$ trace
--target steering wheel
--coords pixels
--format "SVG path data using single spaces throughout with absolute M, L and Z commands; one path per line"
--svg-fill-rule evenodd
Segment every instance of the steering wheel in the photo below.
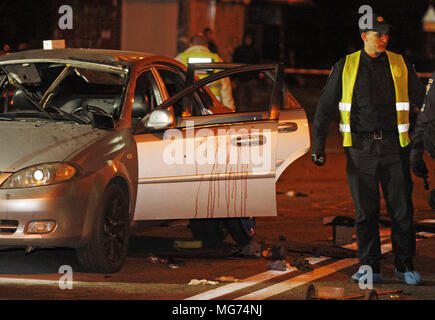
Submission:
M 90 105 L 88 105 L 87 108 L 88 110 L 93 111 L 100 113 L 107 114 L 107 112 L 103 109 L 102 108 Z M 76 108 L 70 113 L 72 114 L 81 113 L 85 108 L 84 106 L 80 106 Z

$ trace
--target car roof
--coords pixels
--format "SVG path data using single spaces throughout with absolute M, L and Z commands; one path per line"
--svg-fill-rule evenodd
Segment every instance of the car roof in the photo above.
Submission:
M 123 68 L 125 67 L 146 59 L 164 61 L 174 63 L 174 59 L 159 55 L 141 52 L 117 50 L 97 49 L 69 48 L 57 49 L 46 50 L 42 49 L 22 51 L 13 53 L 6 54 L 0 57 L 0 65 L 5 64 L 22 61 L 56 61 L 92 63 L 106 65 L 114 67 Z

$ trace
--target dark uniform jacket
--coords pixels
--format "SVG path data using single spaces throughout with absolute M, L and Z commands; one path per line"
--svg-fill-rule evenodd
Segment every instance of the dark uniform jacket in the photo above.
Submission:
M 368 134 L 374 131 L 382 130 L 385 133 L 397 133 L 397 116 L 394 83 L 392 77 L 387 54 L 384 52 L 378 58 L 373 58 L 367 55 L 362 48 L 357 77 L 353 92 L 350 124 L 352 133 Z M 342 93 L 342 74 L 346 58 L 344 57 L 334 65 L 333 69 L 318 103 L 314 120 L 312 133 L 313 137 L 312 146 L 312 153 L 322 153 L 325 149 L 325 144 L 328 133 L 330 123 L 334 114 L 338 114 L 338 104 L 341 99 Z M 423 102 L 425 92 L 425 88 L 418 78 L 414 69 L 405 59 L 405 61 L 408 71 L 408 93 L 410 101 L 420 107 Z
M 434 130 L 435 124 L 435 91 L 433 82 L 435 75 L 435 71 L 427 86 L 427 93 L 425 97 L 424 104 L 420 111 L 418 115 L 416 124 L 415 128 L 411 137 L 412 145 L 413 149 L 417 150 L 418 153 L 422 155 L 425 147 L 430 154 L 432 158 L 435 158 L 435 152 L 434 147 L 435 141 L 435 134 Z M 431 140 L 430 136 L 434 136 Z

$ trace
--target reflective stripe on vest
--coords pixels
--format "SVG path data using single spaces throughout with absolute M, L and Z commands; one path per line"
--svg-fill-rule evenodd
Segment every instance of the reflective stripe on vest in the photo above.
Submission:
M 180 54 L 182 60 L 181 62 L 187 66 L 188 63 L 215 62 L 220 62 L 221 60 L 218 55 L 210 52 L 199 50 L 187 50 Z M 218 80 L 214 82 L 209 84 L 208 86 L 212 92 L 216 97 L 219 101 L 221 98 L 221 86 Z M 201 79 L 207 76 L 207 74 L 197 74 L 200 79 Z M 211 59 L 211 61 L 205 61 L 207 60 Z
M 408 95 L 408 71 L 402 56 L 386 50 L 394 84 L 396 101 L 397 123 L 400 145 L 405 148 L 410 142 L 408 134 L 409 128 L 409 113 L 410 107 Z M 360 59 L 361 51 L 356 52 L 349 55 L 347 54 L 342 76 L 342 97 L 339 103 L 340 121 L 339 129 L 343 136 L 343 146 L 348 147 L 352 146 L 350 117 L 351 111 L 353 91 L 356 80 Z

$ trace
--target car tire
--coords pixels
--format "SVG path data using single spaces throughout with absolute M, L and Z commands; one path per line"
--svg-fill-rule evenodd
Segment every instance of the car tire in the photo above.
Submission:
M 232 219 L 227 219 L 227 221 L 229 232 L 232 238 L 237 244 L 241 246 L 245 246 L 249 244 L 255 236 L 256 228 L 255 218 L 230 218 Z
M 435 189 L 433 189 L 429 192 L 428 201 L 428 202 L 431 208 L 434 209 L 435 209 Z
M 226 229 L 225 220 L 221 219 L 208 218 L 206 219 L 190 219 L 190 228 L 194 239 L 201 240 L 204 247 L 212 247 L 216 248 L 222 245 L 228 233 Z
M 124 263 L 128 250 L 130 229 L 129 203 L 127 194 L 123 188 L 115 183 L 111 183 L 105 190 L 101 207 L 98 212 L 92 234 L 90 239 L 85 246 L 76 249 L 76 255 L 80 264 L 86 272 L 101 273 L 114 273 L 119 271 Z

